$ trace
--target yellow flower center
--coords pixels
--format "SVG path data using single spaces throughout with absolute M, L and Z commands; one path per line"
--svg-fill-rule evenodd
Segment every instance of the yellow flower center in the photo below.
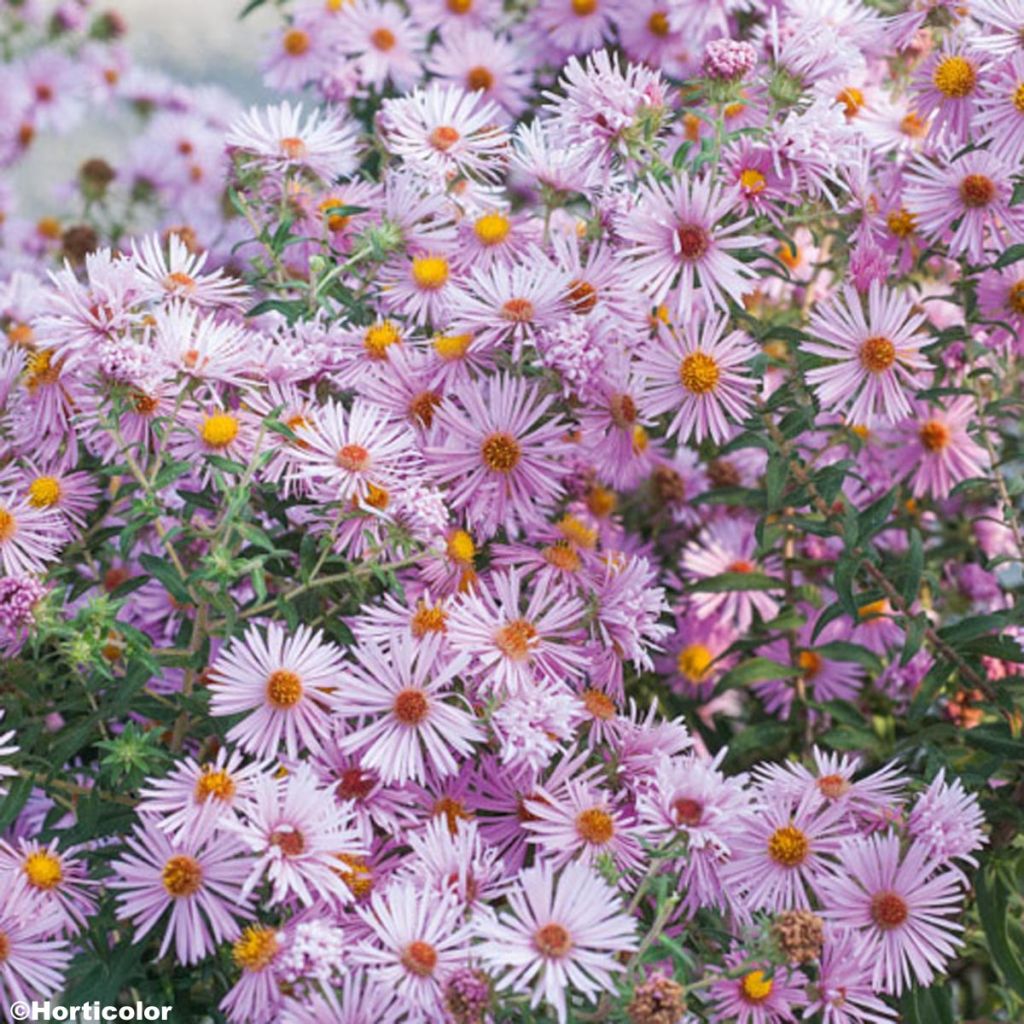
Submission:
M 698 643 L 688 645 L 681 649 L 677 657 L 677 668 L 680 674 L 692 683 L 699 683 L 704 680 L 714 659 L 712 651 L 705 645 Z
M 577 546 L 587 549 L 595 548 L 598 537 L 598 531 L 571 514 L 566 514 L 557 524 L 559 531 L 569 540 Z
M 808 650 L 803 650 L 798 653 L 797 659 L 798 665 L 802 673 L 802 677 L 806 680 L 814 679 L 821 672 L 823 665 L 823 660 L 821 656 L 814 651 Z
M 201 888 L 203 874 L 201 866 L 193 857 L 186 855 L 174 855 L 166 862 L 162 872 L 162 883 L 167 893 L 174 899 L 191 897 Z
M 901 206 L 900 208 L 889 212 L 886 218 L 887 227 L 891 234 L 898 238 L 907 238 L 916 230 L 916 216 Z
M 471 12 L 473 5 L 473 0 L 447 0 L 446 4 L 448 11 L 454 14 L 462 15 Z
M 951 99 L 962 99 L 970 94 L 975 88 L 977 77 L 975 67 L 966 57 L 951 54 L 940 59 L 934 69 L 932 77 L 933 83 L 944 96 Z
M 479 218 L 474 225 L 474 231 L 480 242 L 486 246 L 491 246 L 502 243 L 509 235 L 511 228 L 510 218 L 499 212 L 490 212 Z
M 201 804 L 212 798 L 224 802 L 229 801 L 234 795 L 236 791 L 236 785 L 230 774 L 222 769 L 207 768 L 196 782 L 194 793 L 195 800 Z
M 574 14 L 581 17 L 592 15 L 598 10 L 598 0 L 571 0 L 571 7 Z
M 1016 87 L 1012 94 L 1012 104 L 1019 113 L 1024 114 L 1024 82 L 1020 82 Z
M 592 845 L 604 845 L 610 842 L 615 833 L 613 818 L 604 809 L 595 807 L 584 810 L 577 815 L 575 823 L 577 833 L 581 839 Z
M 680 366 L 679 375 L 681 384 L 690 392 L 695 395 L 703 395 L 714 391 L 720 379 L 720 368 L 713 357 L 701 351 L 696 351 L 687 355 Z
M 740 175 L 740 181 L 741 187 L 749 193 L 758 194 L 766 189 L 766 178 L 760 171 L 754 168 L 747 168 L 742 171 Z
M 50 891 L 56 888 L 64 878 L 60 860 L 47 850 L 37 850 L 28 855 L 24 863 L 24 872 L 29 882 L 33 887 L 46 891 Z
M 300 676 L 293 671 L 282 668 L 271 673 L 267 680 L 266 687 L 267 698 L 273 707 L 284 710 L 294 707 L 302 697 L 303 687 Z
M 591 717 L 601 720 L 610 720 L 616 716 L 616 707 L 614 701 L 606 694 L 598 690 L 588 689 L 582 695 L 583 703 Z
M 928 452 L 937 452 L 945 448 L 951 442 L 951 433 L 946 424 L 938 420 L 933 419 L 926 422 L 920 427 L 919 438 L 922 445 Z
M 874 336 L 869 338 L 862 344 L 859 355 L 862 366 L 871 373 L 879 374 L 889 370 L 896 360 L 896 349 L 892 341 L 883 336 Z
M 453 560 L 464 565 L 470 565 L 475 557 L 476 551 L 474 542 L 470 534 L 463 530 L 455 530 L 447 540 L 447 554 Z
M 788 825 L 775 830 L 768 841 L 768 853 L 772 860 L 785 868 L 793 868 L 803 864 L 809 854 L 810 844 L 805 832 L 792 825 Z
M 865 101 L 864 94 L 858 88 L 850 86 L 843 89 L 836 96 L 837 101 L 843 105 L 845 117 L 852 120 L 863 106 Z
M 232 946 L 232 958 L 237 966 L 247 971 L 257 973 L 266 969 L 275 958 L 280 948 L 276 933 L 272 928 L 249 924 Z
M 224 449 L 234 441 L 238 435 L 240 427 L 238 419 L 234 415 L 227 413 L 216 413 L 206 418 L 201 428 L 201 438 L 207 446 L 217 449 Z
M 412 263 L 411 271 L 414 282 L 422 289 L 431 291 L 438 290 L 447 283 L 449 275 L 449 268 L 447 260 L 439 256 L 429 256 L 427 257 L 416 257 Z
M 28 489 L 29 502 L 33 506 L 39 508 L 50 507 L 58 503 L 62 494 L 60 483 L 56 478 L 48 476 L 41 476 L 32 481 Z
M 556 543 L 546 546 L 542 551 L 542 555 L 545 561 L 555 568 L 568 573 L 577 573 L 581 567 L 580 557 L 568 541 L 557 541 Z
M 483 442 L 481 448 L 481 453 L 484 464 L 491 472 L 510 473 L 518 464 L 521 457 L 521 449 L 516 439 L 507 433 L 500 432 L 489 435 Z
M 431 606 L 421 599 L 418 603 L 417 608 L 411 620 L 410 628 L 415 637 L 421 638 L 428 633 L 444 633 L 446 629 L 447 614 L 443 607 L 439 605 Z
M 435 351 L 440 358 L 445 361 L 452 361 L 462 358 L 468 350 L 473 339 L 471 334 L 461 334 L 457 335 L 439 335 L 434 338 L 433 343 Z
M 336 855 L 345 867 L 336 871 L 356 898 L 363 898 L 370 894 L 373 888 L 373 880 L 372 871 L 364 858 L 358 855 L 342 853 Z
M 380 323 L 373 325 L 367 329 L 363 341 L 364 348 L 371 359 L 386 359 L 386 350 L 393 344 L 400 342 L 401 336 L 398 327 L 390 320 L 385 320 Z
M 757 970 L 748 973 L 743 977 L 740 987 L 743 998 L 748 1002 L 756 1004 L 764 1003 L 770 996 L 773 989 L 773 981 L 765 975 L 763 971 Z

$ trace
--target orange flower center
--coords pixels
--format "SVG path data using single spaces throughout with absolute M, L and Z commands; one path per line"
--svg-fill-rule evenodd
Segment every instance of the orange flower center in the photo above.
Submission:
M 310 47 L 311 41 L 308 33 L 298 28 L 291 28 L 285 34 L 283 38 L 283 49 L 291 56 L 300 56 L 306 53 Z
M 357 444 L 346 444 L 339 449 L 335 457 L 335 464 L 340 468 L 353 473 L 364 471 L 370 464 L 370 454 L 366 448 Z
M 236 792 L 236 785 L 230 774 L 222 769 L 207 768 L 197 781 L 195 786 L 194 795 L 196 801 L 202 804 L 211 798 L 224 802 L 230 800 Z
M 802 672 L 802 677 L 806 680 L 814 679 L 820 672 L 823 666 L 823 660 L 820 655 L 813 651 L 809 650 L 803 650 L 798 653 L 797 659 L 798 665 Z
M 279 948 L 276 932 L 272 928 L 249 924 L 232 946 L 232 957 L 237 966 L 245 970 L 256 973 L 263 971 L 268 967 L 277 955 Z
M 511 298 L 504 303 L 500 312 L 502 319 L 514 323 L 529 323 L 534 319 L 535 311 L 532 302 L 524 298 Z
M 17 530 L 17 521 L 14 515 L 4 507 L 0 506 L 0 543 L 10 540 L 15 534 Z
M 437 151 L 446 152 L 454 146 L 460 139 L 460 134 L 453 126 L 439 126 L 432 131 L 429 140 L 431 144 Z
M 996 186 L 992 179 L 982 174 L 969 174 L 960 182 L 959 193 L 964 206 L 971 209 L 981 208 L 987 206 L 996 198 L 997 192 Z
M 411 620 L 411 631 L 415 637 L 420 638 L 429 633 L 442 633 L 446 631 L 446 625 L 447 613 L 441 605 L 432 606 L 421 600 L 418 604 L 417 609 Z
M 610 720 L 616 716 L 616 706 L 612 699 L 602 692 L 594 689 L 589 689 L 582 694 L 583 703 L 589 713 L 595 718 L 602 720 Z
M 948 99 L 962 99 L 969 95 L 975 88 L 977 76 L 974 66 L 967 58 L 957 55 L 949 55 L 940 59 L 933 70 L 932 80 L 937 89 Z
M 429 712 L 429 704 L 426 696 L 422 690 L 409 688 L 401 691 L 394 698 L 393 712 L 398 721 L 407 726 L 415 726 L 421 723 L 427 716 Z
M 466 80 L 469 91 L 487 91 L 494 85 L 494 77 L 491 71 L 483 65 L 473 66 L 467 73 Z
M 193 857 L 186 855 L 176 855 L 168 859 L 162 871 L 162 883 L 167 893 L 174 899 L 191 897 L 201 888 L 203 874 L 201 866 Z
M 509 473 L 517 467 L 521 457 L 521 449 L 516 439 L 507 433 L 500 432 L 488 436 L 481 445 L 481 453 L 484 464 L 491 472 Z
M 922 445 L 928 452 L 937 452 L 949 445 L 952 435 L 947 425 L 938 420 L 933 419 L 924 423 L 919 430 L 919 437 Z
M 703 395 L 714 391 L 720 379 L 720 368 L 713 357 L 701 351 L 696 351 L 689 354 L 683 359 L 679 372 L 680 383 L 693 395 Z
M 820 777 L 817 781 L 817 786 L 819 790 L 827 799 L 836 800 L 843 796 L 851 787 L 849 781 L 839 774 L 831 774 Z
M 371 35 L 370 40 L 371 44 L 378 50 L 382 52 L 387 52 L 394 48 L 397 41 L 394 33 L 385 27 L 377 28 Z
M 874 336 L 868 338 L 861 347 L 859 355 L 862 366 L 871 373 L 879 374 L 888 370 L 894 363 L 896 359 L 896 349 L 892 341 L 883 336 Z
M 414 940 L 404 950 L 402 956 L 402 964 L 409 972 L 420 977 L 428 977 L 432 975 L 438 961 L 438 955 L 436 949 L 430 944 L 421 940 Z
M 889 930 L 897 928 L 905 922 L 909 915 L 909 907 L 905 900 L 895 892 L 889 891 L 882 891 L 874 895 L 871 902 L 871 916 L 875 923 L 883 930 Z
M 573 312 L 579 315 L 585 315 L 594 309 L 597 304 L 598 296 L 596 288 L 586 281 L 580 280 L 575 280 L 570 283 L 567 298 Z
M 527 659 L 531 652 L 532 643 L 538 635 L 536 628 L 525 619 L 517 619 L 508 623 L 499 629 L 494 639 L 495 644 L 504 656 L 513 661 L 522 661 Z
M 572 948 L 572 942 L 570 934 L 563 926 L 556 923 L 549 923 L 538 929 L 534 936 L 534 945 L 539 952 L 547 957 L 558 958 L 566 956 Z
M 613 837 L 615 833 L 613 818 L 603 808 L 588 808 L 577 815 L 575 824 L 577 833 L 581 839 L 592 845 L 606 845 Z
M 647 24 L 648 30 L 657 37 L 663 38 L 668 36 L 670 29 L 669 19 L 667 13 L 659 10 L 652 13 L 649 18 Z

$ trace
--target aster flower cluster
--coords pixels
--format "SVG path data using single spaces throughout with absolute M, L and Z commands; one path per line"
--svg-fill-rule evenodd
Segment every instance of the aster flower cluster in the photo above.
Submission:
M 265 85 L 281 95 L 247 110 L 218 89 L 184 87 L 126 62 L 120 20 L 81 3 L 0 2 L 0 37 L 8 41 L 0 162 L 30 161 L 36 132 L 67 132 L 93 103 L 140 117 L 126 146 L 82 164 L 54 216 L 32 221 L 0 186 L 0 643 L 5 731 L 0 740 L 0 1001 L 166 993 L 227 1024 L 580 1024 L 584 1021 L 859 1024 L 984 1018 L 1011 1024 L 1024 1011 L 1019 930 L 1005 919 L 1021 907 L 1021 582 L 1019 361 L 1024 324 L 1024 80 L 1018 0 L 881 10 L 858 0 L 688 3 L 683 0 L 310 0 L 246 5 L 268 28 Z

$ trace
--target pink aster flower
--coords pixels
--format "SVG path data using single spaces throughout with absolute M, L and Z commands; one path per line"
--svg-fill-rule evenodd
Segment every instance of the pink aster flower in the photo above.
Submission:
M 978 280 L 978 302 L 983 315 L 990 320 L 1003 321 L 1020 336 L 1024 336 L 1024 270 L 1019 265 L 999 270 L 986 270 Z
M 875 282 L 869 287 L 866 316 L 859 294 L 850 285 L 844 287 L 843 296 L 818 306 L 810 320 L 810 334 L 822 341 L 804 342 L 803 350 L 833 361 L 830 365 L 809 370 L 806 376 L 824 410 L 834 412 L 846 409 L 848 418 L 854 425 L 871 426 L 880 421 L 892 423 L 911 413 L 911 406 L 906 391 L 924 387 L 924 373 L 931 365 L 920 350 L 930 339 L 919 330 L 925 321 L 925 314 L 915 312 L 908 298 Z
M 0 496 L 0 560 L 5 576 L 20 576 L 43 571 L 46 563 L 56 560 L 59 548 L 66 538 L 66 530 L 60 518 L 49 508 L 36 507 L 27 497 Z
M 683 574 L 689 581 L 699 581 L 727 573 L 756 574 L 771 573 L 775 568 L 775 559 L 770 559 L 761 566 L 754 556 L 757 544 L 753 529 L 742 521 L 722 520 L 712 523 L 684 548 L 680 564 Z M 763 589 L 738 590 L 695 592 L 690 598 L 697 616 L 702 619 L 717 617 L 743 631 L 749 627 L 755 611 L 767 622 L 778 613 L 778 603 Z
M 755 275 L 754 270 L 731 255 L 737 250 L 752 248 L 758 244 L 756 237 L 739 234 L 750 222 L 749 217 L 725 225 L 724 220 L 740 203 L 736 187 L 724 189 L 705 178 L 692 179 L 684 173 L 679 181 L 672 185 L 652 181 L 641 189 L 636 208 L 623 216 L 617 228 L 624 240 L 635 244 L 624 251 L 628 280 L 647 293 L 655 304 L 663 303 L 673 287 L 677 288 L 676 313 L 681 321 L 690 321 L 697 297 L 707 313 L 714 307 L 726 307 L 728 297 L 739 304 Z
M 263 67 L 264 80 L 271 89 L 290 92 L 300 91 L 307 83 L 317 80 L 331 69 L 336 57 L 332 50 L 332 34 L 322 20 L 307 16 L 299 16 L 277 35 L 276 44 Z
M 865 945 L 858 932 L 829 927 L 819 961 L 819 977 L 817 985 L 811 989 L 811 999 L 804 1016 L 820 1012 L 822 1024 L 893 1024 L 897 1020 L 896 1011 L 885 1003 L 875 992 L 871 984 L 872 964 L 865 952 Z
M 363 839 L 353 827 L 351 813 L 333 799 L 328 790 L 322 788 L 308 766 L 303 764 L 283 778 L 264 774 L 252 780 L 251 795 L 241 803 L 242 817 L 224 821 L 225 830 L 234 834 L 251 852 L 245 863 L 247 876 L 242 889 L 243 895 L 250 893 L 265 879 L 271 883 L 273 903 L 281 903 L 293 897 L 307 907 L 325 898 L 344 904 L 351 900 L 351 892 L 339 868 L 342 856 L 360 856 L 366 853 Z
M 412 884 L 395 882 L 384 893 L 374 890 L 368 906 L 359 906 L 355 909 L 366 925 L 370 935 L 351 952 L 354 962 L 365 966 L 371 979 L 398 994 L 407 1012 L 407 1024 L 431 1024 L 443 1018 L 443 985 L 454 969 L 465 962 L 468 927 L 463 921 L 463 911 L 455 897 L 440 898 L 436 891 L 424 890 Z
M 227 134 L 226 141 L 228 146 L 253 159 L 272 173 L 283 174 L 300 169 L 307 170 L 327 180 L 351 173 L 357 166 L 355 147 L 356 133 L 351 127 L 345 126 L 333 115 L 316 110 L 303 120 L 302 107 L 285 102 L 277 106 L 254 107 L 236 121 Z
M 133 836 L 126 839 L 127 855 L 113 863 L 114 877 L 105 884 L 120 893 L 119 914 L 134 924 L 134 942 L 140 942 L 160 921 L 167 910 L 171 910 L 158 955 L 163 956 L 174 939 L 177 961 L 186 965 L 197 963 L 211 953 L 220 943 L 234 939 L 241 932 L 236 918 L 251 918 L 251 901 L 242 891 L 242 884 L 249 869 L 249 860 L 241 855 L 245 849 L 234 839 L 222 833 L 209 841 L 173 841 L 150 819 L 142 819 Z
M 61 915 L 54 905 L 44 903 L 30 887 L 26 877 L 15 874 L 8 874 L 3 877 L 4 895 L 0 907 L 0 934 L 5 954 L 0 964 L 0 996 L 6 1008 L 18 1000 L 25 1003 L 37 998 L 45 999 L 55 995 L 64 987 L 66 970 L 71 960 L 72 954 L 65 939 L 55 937 L 61 928 Z
M 552 403 L 552 397 L 542 397 L 524 380 L 499 375 L 457 391 L 456 401 L 446 402 L 435 412 L 436 442 L 425 449 L 435 480 L 448 485 L 448 499 L 455 510 L 464 510 L 473 530 L 491 537 L 501 525 L 513 536 L 540 519 L 562 493 L 560 458 L 569 450 L 564 438 L 566 424 L 558 419 L 543 419 Z
M 798 1021 L 797 1012 L 808 1003 L 805 991 L 806 976 L 798 970 L 786 967 L 776 967 L 773 972 L 769 964 L 762 967 L 749 970 L 737 978 L 722 979 L 711 986 L 710 995 L 714 1005 L 710 1021 L 734 1024 L 778 1024 Z M 751 958 L 740 950 L 725 956 L 726 967 L 734 969 Z
M 947 36 L 942 46 L 925 61 L 914 80 L 915 95 L 914 104 L 919 115 L 926 119 L 934 112 L 931 131 L 944 136 L 955 147 L 966 141 L 979 96 L 986 63 L 984 55 L 974 52 L 960 39 Z
M 1002 244 L 1007 234 L 1016 242 L 1024 238 L 1024 210 L 1011 206 L 1013 185 L 1010 167 L 990 151 L 976 149 L 954 158 L 954 149 L 943 148 L 930 157 L 920 157 L 908 171 L 904 202 L 907 209 L 914 216 L 916 230 L 937 242 L 945 241 L 951 257 L 966 255 L 974 263 L 985 261 L 986 241 Z
M 981 133 L 980 144 L 989 143 L 989 150 L 1011 166 L 1019 166 L 1024 158 L 1024 54 L 1016 52 L 998 66 L 992 76 L 984 81 L 976 118 Z
M 517 886 L 508 894 L 509 909 L 496 918 L 481 918 L 475 929 L 484 942 L 476 948 L 485 965 L 502 974 L 497 983 L 498 991 L 532 992 L 530 1006 L 535 1008 L 544 1002 L 553 1009 L 560 1024 L 568 1020 L 566 992 L 571 988 L 593 1001 L 603 992 L 615 990 L 614 976 L 623 969 L 617 955 L 636 949 L 635 921 L 623 911 L 616 892 L 587 866 L 570 862 L 556 879 L 551 862 L 545 861 L 520 873 Z
M 386 492 L 398 484 L 417 463 L 415 437 L 408 425 L 392 418 L 385 408 L 356 397 L 348 411 L 341 403 L 332 401 L 318 409 L 311 423 L 297 425 L 296 434 L 303 443 L 293 452 L 302 475 L 317 485 L 326 499 L 350 502 L 356 498 L 365 501 L 370 498 L 372 488 L 382 489 Z
M 361 83 L 382 89 L 389 78 L 400 91 L 412 89 L 422 74 L 422 57 L 426 48 L 426 33 L 405 14 L 403 7 L 386 0 L 353 0 L 342 12 L 338 35 L 343 51 L 355 59 Z
M 52 924 L 56 917 L 55 931 L 70 936 L 87 927 L 88 919 L 96 913 L 97 905 L 89 891 L 97 884 L 88 878 L 87 867 L 77 847 L 60 850 L 56 838 L 45 844 L 38 840 L 19 837 L 10 841 L 0 841 L 0 876 L 10 877 L 9 872 L 24 876 L 30 891 L 38 896 L 41 916 Z
M 817 794 L 808 794 L 796 805 L 788 795 L 767 794 L 747 828 L 734 842 L 732 859 L 726 870 L 726 878 L 749 910 L 766 909 L 772 910 L 809 909 L 812 891 L 820 893 L 819 881 L 823 872 L 832 864 L 846 830 L 843 809 L 823 804 Z
M 660 331 L 657 344 L 644 346 L 636 363 L 637 372 L 647 379 L 647 411 L 654 415 L 675 412 L 667 432 L 685 442 L 700 442 L 709 437 L 721 445 L 730 437 L 730 423 L 741 423 L 751 411 L 757 386 L 746 372 L 750 361 L 758 351 L 752 340 L 742 331 L 726 332 L 729 317 L 710 313 L 696 326 L 688 316 L 686 328 Z
M 281 624 L 272 622 L 264 630 L 251 625 L 242 640 L 233 642 L 223 650 L 210 668 L 212 698 L 209 712 L 215 716 L 251 713 L 228 732 L 228 739 L 237 742 L 246 751 L 263 758 L 275 758 L 283 744 L 290 758 L 295 758 L 301 746 L 314 751 L 318 749 L 328 729 L 328 711 L 343 672 L 340 650 L 303 624 L 289 635 Z
M 912 494 L 918 498 L 927 495 L 940 500 L 947 498 L 955 485 L 966 479 L 985 475 L 989 465 L 988 452 L 970 437 L 968 429 L 977 419 L 976 401 L 970 396 L 959 396 L 950 401 L 946 409 L 915 403 L 913 415 L 897 425 L 893 435 L 898 444 L 892 451 L 893 467 L 900 477 L 910 473 Z
M 290 998 L 282 1008 L 279 1024 L 400 1024 L 404 1010 L 402 998 L 394 991 L 375 982 L 363 971 L 347 971 L 337 989 L 330 985 L 322 986 L 318 992 L 304 996 L 301 1002 Z
M 976 795 L 967 793 L 959 779 L 947 782 L 944 767 L 916 800 L 907 819 L 907 830 L 926 851 L 941 864 L 949 864 L 956 860 L 962 860 L 974 867 L 978 866 L 973 854 L 988 842 L 983 830 L 985 821 Z
M 461 87 L 434 81 L 424 89 L 418 89 L 408 96 L 384 101 L 379 120 L 384 143 L 392 154 L 402 158 L 406 166 L 420 174 L 444 182 L 462 173 L 492 180 L 500 176 L 507 157 L 508 134 L 499 124 L 503 119 L 495 104 L 475 93 L 465 91 Z
M 451 605 L 448 622 L 448 639 L 454 649 L 472 657 L 471 667 L 486 690 L 520 692 L 535 685 L 563 685 L 566 679 L 581 674 L 586 659 L 575 642 L 584 612 L 582 601 L 551 586 L 536 585 L 526 588 L 521 572 L 514 569 L 507 573 L 492 572 L 487 585 L 459 596 Z
M 337 703 L 338 713 L 361 720 L 337 742 L 342 752 L 361 752 L 362 765 L 376 771 L 384 782 L 426 781 L 428 770 L 441 778 L 458 772 L 456 756 L 467 757 L 484 737 L 470 712 L 453 701 L 452 685 L 468 664 L 464 656 L 442 659 L 439 653 L 442 638 L 435 633 L 416 644 L 407 637 L 396 637 L 388 648 L 368 639 L 351 650 L 360 665 L 346 682 Z
M 202 307 L 241 307 L 246 301 L 248 289 L 242 282 L 228 277 L 222 268 L 203 274 L 209 253 L 191 251 L 179 235 L 172 232 L 163 240 L 160 236 L 150 235 L 132 244 L 132 255 L 140 274 L 154 297 L 166 299 L 176 298 Z
M 841 869 L 820 880 L 819 891 L 825 908 L 822 915 L 837 926 L 857 929 L 864 938 L 864 953 L 873 965 L 871 983 L 874 990 L 897 995 L 912 985 L 930 986 L 962 943 L 959 934 L 964 928 L 953 919 L 962 908 L 962 877 L 956 872 L 942 870 L 939 862 L 931 858 L 925 844 L 914 841 L 901 856 L 901 838 L 891 833 L 857 838 L 843 843 L 840 853 Z
M 202 315 L 195 304 L 178 299 L 153 312 L 153 344 L 156 356 L 167 369 L 201 380 L 209 380 L 222 383 L 239 383 L 251 366 L 252 355 L 250 348 L 252 337 L 241 325 L 222 319 L 215 314 Z
M 577 0 L 540 0 L 532 16 L 541 35 L 565 53 L 586 53 L 600 49 L 612 35 L 618 0 L 596 0 L 592 2 L 581 2 Z
M 639 840 L 644 831 L 638 824 L 635 813 L 620 799 L 613 798 L 591 781 L 567 780 L 557 791 L 539 786 L 523 804 L 528 814 L 524 827 L 529 835 L 529 841 L 537 845 L 545 856 L 558 867 L 574 859 L 593 866 L 601 857 L 610 857 L 621 871 L 633 871 L 642 865 L 644 857 Z
M 151 816 L 171 838 L 200 839 L 222 825 L 224 820 L 236 817 L 240 799 L 251 794 L 252 779 L 264 768 L 259 763 L 244 766 L 242 756 L 237 752 L 221 746 L 213 760 L 201 764 L 191 757 L 187 757 L 176 765 L 168 775 L 160 778 L 150 778 L 140 792 L 139 812 Z

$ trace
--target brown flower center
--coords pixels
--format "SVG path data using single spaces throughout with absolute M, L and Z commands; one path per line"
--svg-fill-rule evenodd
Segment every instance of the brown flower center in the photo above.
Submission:
M 414 940 L 404 950 L 402 956 L 402 964 L 409 972 L 420 977 L 428 977 L 432 975 L 438 962 L 438 953 L 432 945 L 422 940 Z
M 566 956 L 572 948 L 572 942 L 570 934 L 563 926 L 556 923 L 549 923 L 538 929 L 534 936 L 534 944 L 537 950 L 546 957 L 559 958 Z
M 985 175 L 976 173 L 965 176 L 962 180 L 959 187 L 959 193 L 964 206 L 970 209 L 979 209 L 987 206 L 996 198 L 997 188 L 992 179 Z
M 938 420 L 933 419 L 924 423 L 919 429 L 919 438 L 923 448 L 930 452 L 937 452 L 948 446 L 951 440 L 951 432 L 946 424 Z
M 694 827 L 700 824 L 703 813 L 703 803 L 691 798 L 681 797 L 674 800 L 672 804 L 673 815 L 677 824 L 689 827 Z
M 164 866 L 162 873 L 162 883 L 167 893 L 174 899 L 191 897 L 200 889 L 203 877 L 202 867 L 193 857 L 186 855 L 175 855 L 168 859 Z
M 897 928 L 905 922 L 909 915 L 909 907 L 905 900 L 897 893 L 890 891 L 883 891 L 875 894 L 871 902 L 871 917 L 878 927 L 884 930 L 889 930 Z
M 266 690 L 269 702 L 277 709 L 288 709 L 295 706 L 302 697 L 303 688 L 300 676 L 291 670 L 281 668 L 272 672 L 267 681 Z
M 792 825 L 788 825 L 775 830 L 768 841 L 768 855 L 778 864 L 787 868 L 794 868 L 804 863 L 809 853 L 810 845 L 808 838 L 803 831 Z
M 871 373 L 879 374 L 889 370 L 896 360 L 896 348 L 892 341 L 883 336 L 874 336 L 869 338 L 862 344 L 859 355 L 862 366 Z
M 519 444 L 513 436 L 507 433 L 500 432 L 489 435 L 483 442 L 481 448 L 481 453 L 484 464 L 491 472 L 509 473 L 517 467 L 521 457 L 521 450 Z
M 684 261 L 694 262 L 700 259 L 709 249 L 711 240 L 707 232 L 702 226 L 695 224 L 684 224 L 679 227 L 676 232 L 679 248 L 679 254 Z
M 393 712 L 398 721 L 407 726 L 415 726 L 421 723 L 427 716 L 429 712 L 429 704 L 426 696 L 422 690 L 411 688 L 399 691 L 394 700 Z

